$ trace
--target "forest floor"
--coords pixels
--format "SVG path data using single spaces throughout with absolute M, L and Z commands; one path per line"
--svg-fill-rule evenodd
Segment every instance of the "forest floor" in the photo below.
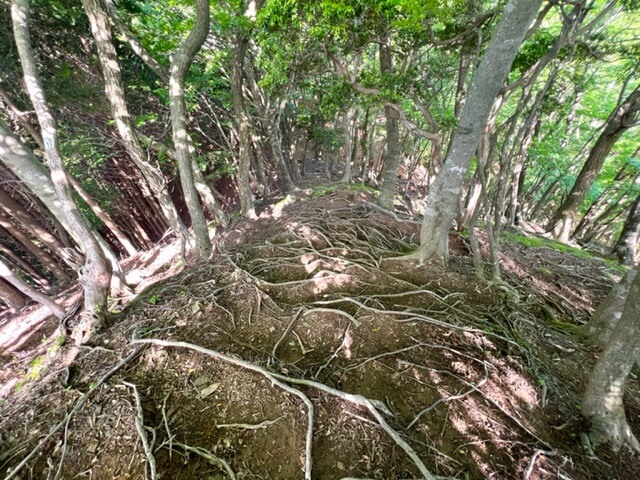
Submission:
M 114 479 L 183 479 L 302 479 L 312 459 L 312 479 L 416 479 L 432 475 L 462 479 L 639 479 L 640 460 L 626 451 L 613 452 L 603 445 L 591 459 L 581 447 L 580 434 L 588 429 L 578 411 L 587 380 L 599 352 L 571 335 L 571 327 L 584 323 L 620 275 L 599 259 L 584 258 L 546 246 L 526 246 L 512 233 L 502 245 L 501 261 L 504 285 L 476 279 L 464 238 L 451 235 L 451 261 L 447 268 L 397 259 L 415 247 L 419 232 L 418 221 L 400 221 L 374 207 L 372 194 L 356 188 L 315 188 L 265 208 L 257 221 L 236 220 L 230 228 L 215 237 L 216 251 L 211 260 L 184 267 L 174 243 L 129 259 L 126 267 L 137 284 L 136 294 L 114 300 L 112 320 L 68 367 L 64 363 L 71 350 L 54 336 L 59 323 L 34 306 L 0 323 L 0 475 L 6 476 L 31 453 L 26 466 L 15 478 Z M 640 435 L 640 383 L 629 379 L 625 407 L 633 430 Z M 78 292 L 68 291 L 58 301 L 72 304 Z

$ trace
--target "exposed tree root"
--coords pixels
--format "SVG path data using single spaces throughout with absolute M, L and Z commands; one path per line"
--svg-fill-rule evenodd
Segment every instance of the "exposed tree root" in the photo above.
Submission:
M 349 402 L 366 408 L 385 431 L 395 442 L 411 459 L 422 475 L 424 480 L 434 480 L 438 479 L 427 468 L 414 450 L 384 419 L 375 407 L 380 408 L 380 403 L 374 405 L 372 401 L 360 395 L 349 394 L 332 388 L 315 381 L 293 378 L 272 372 L 254 364 L 191 343 L 176 341 L 169 341 L 157 339 L 132 339 L 133 344 L 149 344 L 166 347 L 187 348 L 213 357 L 232 364 L 261 374 L 286 391 L 303 399 L 308 409 L 308 422 L 305 459 L 305 479 L 311 479 L 311 469 L 312 463 L 311 459 L 313 430 L 313 406 L 306 396 L 298 390 L 288 386 L 284 382 L 307 386 L 318 389 Z
M 59 430 L 68 425 L 71 418 L 78 412 L 97 390 L 100 387 L 115 373 L 130 362 L 139 355 L 142 350 L 141 348 L 135 348 L 131 353 L 112 368 L 95 383 L 83 396 L 76 404 L 70 412 L 66 415 L 64 419 L 54 426 L 50 431 L 31 451 L 3 480 L 9 480 L 17 475 L 20 471 L 47 443 Z

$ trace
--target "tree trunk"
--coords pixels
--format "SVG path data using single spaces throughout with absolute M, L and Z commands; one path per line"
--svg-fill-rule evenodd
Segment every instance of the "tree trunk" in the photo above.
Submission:
M 20 309 L 25 306 L 26 302 L 24 296 L 8 283 L 0 278 L 0 301 L 4 302 L 8 306 L 10 310 L 16 311 Z
M 49 110 L 39 78 L 29 36 L 29 0 L 13 0 L 11 9 L 14 35 L 18 52 L 21 62 L 28 93 L 37 115 L 45 147 L 45 154 L 49 163 L 54 191 L 65 221 L 78 244 L 84 250 L 85 258 L 84 264 L 79 274 L 81 284 L 84 290 L 84 307 L 88 316 L 73 335 L 77 343 L 83 343 L 89 340 L 94 329 L 99 326 L 100 321 L 107 310 L 107 298 L 109 293 L 112 273 L 111 267 L 105 258 L 94 232 L 73 201 L 64 165 L 60 153 L 55 121 Z M 21 148 L 19 152 L 14 152 L 20 157 L 25 157 L 25 151 Z M 42 186 L 38 186 L 34 193 L 38 194 Z
M 633 202 L 631 206 L 620 236 L 612 250 L 620 260 L 621 263 L 628 266 L 634 266 L 637 252 L 638 237 L 640 232 L 640 193 Z
M 107 15 L 100 5 L 99 0 L 81 0 L 90 22 L 92 32 L 96 45 L 105 83 L 105 90 L 120 137 L 131 159 L 144 176 L 160 205 L 163 214 L 171 226 L 173 232 L 177 238 L 185 240 L 187 234 L 186 229 L 167 190 L 167 182 L 161 170 L 149 162 L 135 131 L 126 101 L 117 54 L 113 42 Z
M 91 209 L 95 214 L 105 225 L 112 233 L 128 254 L 133 257 L 138 251 L 125 234 L 112 219 L 89 194 L 79 182 L 70 174 L 68 174 L 68 178 L 71 185 L 82 199 Z
M 29 233 L 49 248 L 50 251 L 55 255 L 65 248 L 64 244 L 47 230 L 44 226 L 25 209 L 22 204 L 12 198 L 0 188 L 0 210 L 4 210 L 9 216 L 20 222 Z M 59 257 L 64 261 L 64 256 Z
M 56 317 L 60 319 L 64 317 L 65 313 L 64 309 L 63 309 L 47 296 L 42 294 L 15 275 L 7 265 L 0 258 L 0 275 L 5 281 L 24 294 L 33 300 L 47 307 Z
M 344 116 L 344 127 L 343 125 L 345 143 L 344 147 L 345 159 L 345 168 L 340 182 L 348 184 L 351 182 L 353 159 L 357 142 L 357 128 L 355 128 L 355 134 L 352 134 L 352 125 L 355 121 L 357 113 L 354 109 L 350 109 Z
M 640 453 L 640 444 L 629 427 L 626 419 L 623 402 L 623 396 L 626 379 L 640 353 L 640 275 L 636 274 L 629 291 L 618 324 L 592 372 L 582 405 L 582 413 L 591 423 L 589 438 L 593 446 L 609 442 L 614 450 L 626 446 Z
M 183 40 L 173 55 L 171 69 L 169 87 L 170 105 L 173 134 L 173 139 L 183 193 L 192 223 L 199 258 L 208 258 L 212 250 L 212 246 L 206 221 L 201 208 L 193 177 L 193 146 L 192 141 L 187 131 L 187 110 L 184 95 L 184 88 L 187 73 L 197 53 L 204 43 L 209 33 L 210 19 L 210 11 L 209 0 L 196 0 L 196 20 L 193 28 L 187 38 Z
M 628 272 L 620 282 L 615 285 L 593 314 L 589 322 L 575 330 L 580 337 L 588 338 L 591 343 L 602 346 L 607 344 L 622 315 L 624 304 L 636 275 L 636 270 L 634 269 Z
M 53 254 L 44 250 L 34 242 L 10 221 L 10 219 L 0 212 L 0 226 L 2 227 L 22 245 L 25 250 L 29 252 L 50 271 L 54 278 L 60 283 L 64 281 L 66 274 L 64 270 L 58 265 L 53 257 Z
M 640 109 L 640 84 L 633 91 L 612 113 L 606 123 L 602 132 L 590 152 L 588 157 L 577 178 L 567 198 L 558 209 L 548 225 L 547 230 L 553 233 L 556 239 L 567 243 L 573 230 L 573 226 L 577 223 L 579 211 L 586 196 L 601 170 L 609 153 L 617 141 L 625 131 L 632 127 Z
M 243 86 L 244 71 L 243 67 L 249 41 L 248 37 L 239 32 L 236 36 L 236 44 L 233 50 L 233 70 L 231 74 L 231 92 L 233 99 L 233 108 L 238 124 L 238 172 L 236 176 L 236 182 L 238 186 L 238 194 L 240 198 L 240 213 L 247 218 L 256 218 L 256 212 L 253 202 L 253 195 L 249 181 L 249 174 L 251 167 L 251 120 L 247 111 L 246 102 L 244 97 Z
M 413 256 L 422 262 L 431 257 L 440 262 L 446 262 L 448 258 L 448 233 L 455 215 L 464 177 L 468 169 L 499 90 L 507 76 L 514 58 L 523 40 L 529 26 L 536 16 L 541 0 L 509 0 L 479 65 L 472 78 L 469 90 L 452 143 L 442 170 L 432 186 L 426 205 L 424 219 L 421 230 L 421 245 Z
M 169 73 L 152 57 L 148 53 L 140 43 L 121 20 L 118 14 L 117 9 L 112 0 L 103 0 L 108 14 L 112 22 L 129 45 L 132 51 L 141 58 L 146 65 L 165 83 L 168 84 L 169 80 Z
M 394 109 L 389 106 L 385 106 L 384 109 L 386 121 L 386 153 L 384 159 L 378 204 L 385 209 L 393 211 L 397 180 L 397 171 L 400 163 L 401 157 L 398 114 Z M 379 53 L 380 69 L 382 76 L 390 74 L 393 68 L 392 56 L 390 42 L 390 38 L 386 35 L 380 45 Z

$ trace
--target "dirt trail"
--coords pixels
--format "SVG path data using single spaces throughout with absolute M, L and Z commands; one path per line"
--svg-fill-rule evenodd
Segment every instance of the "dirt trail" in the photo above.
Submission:
M 502 264 L 508 285 L 494 285 L 476 280 L 464 239 L 452 235 L 452 263 L 445 269 L 432 265 L 421 266 L 394 258 L 414 249 L 420 225 L 414 221 L 398 221 L 374 207 L 371 194 L 352 188 L 302 193 L 268 207 L 256 222 L 238 221 L 217 238 L 213 260 L 181 269 L 168 249 L 150 252 L 136 260 L 156 282 L 140 277 L 139 296 L 125 306 L 68 370 L 59 366 L 67 349 L 47 338 L 55 324 L 43 321 L 37 334 L 18 346 L 4 347 L 0 373 L 0 473 L 7 474 L 60 422 L 61 427 L 40 449 L 20 478 L 119 478 L 191 479 L 339 479 L 343 478 L 404 479 L 437 476 L 464 479 L 638 479 L 640 462 L 626 452 L 599 450 L 600 460 L 589 460 L 581 450 L 579 400 L 598 351 L 579 344 L 562 326 L 584 322 L 613 282 L 601 261 L 581 259 L 546 248 L 528 248 L 508 242 L 503 245 Z M 626 407 L 633 428 L 640 434 L 640 386 L 631 379 Z M 105 375 L 129 355 L 128 361 L 104 380 Z M 69 417 L 71 410 L 84 398 L 86 402 Z

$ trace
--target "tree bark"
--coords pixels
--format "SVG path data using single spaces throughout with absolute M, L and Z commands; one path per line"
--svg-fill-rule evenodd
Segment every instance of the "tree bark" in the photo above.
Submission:
M 25 306 L 26 302 L 25 297 L 12 286 L 0 278 L 0 301 L 4 302 L 8 306 L 10 310 L 15 311 L 20 309 Z
M 636 275 L 636 270 L 632 268 L 623 278 L 619 283 L 615 284 L 607 296 L 598 307 L 591 317 L 590 321 L 585 324 L 575 331 L 578 335 L 589 340 L 593 344 L 601 346 L 605 346 L 610 339 L 613 332 L 621 318 L 625 302 Z
M 552 232 L 556 239 L 563 242 L 568 242 L 574 226 L 578 220 L 579 210 L 589 190 L 599 174 L 610 151 L 624 132 L 633 126 L 640 111 L 640 84 L 632 92 L 612 113 L 606 122 L 603 130 L 590 152 L 567 198 L 558 209 L 547 227 L 547 231 Z
M 386 123 L 386 150 L 381 178 L 380 194 L 378 200 L 378 204 L 385 209 L 393 211 L 397 182 L 397 172 L 401 158 L 400 140 L 399 131 L 398 112 L 386 104 L 384 108 Z M 393 68 L 393 63 L 390 42 L 390 38 L 386 35 L 380 45 L 379 53 L 380 67 L 381 74 L 384 76 L 390 74 Z
M 106 260 L 98 241 L 88 222 L 78 209 L 72 198 L 65 168 L 60 153 L 55 121 L 49 110 L 38 74 L 29 36 L 29 0 L 13 0 L 11 10 L 14 35 L 18 52 L 21 62 L 28 93 L 37 115 L 45 147 L 45 154 L 50 167 L 51 177 L 56 198 L 63 213 L 63 217 L 79 245 L 84 251 L 85 259 L 84 264 L 79 273 L 80 282 L 84 290 L 84 307 L 87 314 L 86 322 L 81 322 L 80 329 L 73 333 L 77 343 L 83 343 L 88 340 L 107 310 L 107 298 L 109 293 L 112 273 L 111 266 Z M 24 160 L 25 150 L 18 147 L 17 155 Z M 34 193 L 38 194 L 40 185 Z
M 640 444 L 627 423 L 623 402 L 623 398 L 625 383 L 634 363 L 640 357 L 640 275 L 636 274 L 628 293 L 620 319 L 609 341 L 592 372 L 582 405 L 582 413 L 591 423 L 589 438 L 593 446 L 609 442 L 614 450 L 626 446 L 640 453 Z
M 210 21 L 210 11 L 209 0 L 196 0 L 196 18 L 194 26 L 188 36 L 181 43 L 177 50 L 173 55 L 170 73 L 169 92 L 173 139 L 182 189 L 191 220 L 195 237 L 196 249 L 200 258 L 208 258 L 212 250 L 212 245 L 209 235 L 208 227 L 200 203 L 193 178 L 193 143 L 187 131 L 187 110 L 184 95 L 186 76 L 195 56 L 204 43 L 209 33 Z
M 514 58 L 524 38 L 528 27 L 536 16 L 541 0 L 510 0 L 506 5 L 500 20 L 479 65 L 472 78 L 469 90 L 452 143 L 442 170 L 432 186 L 426 205 L 424 219 L 421 230 L 421 245 L 413 256 L 422 262 L 431 257 L 440 262 L 446 262 L 448 258 L 448 233 L 455 215 L 464 177 L 468 169 L 499 90 L 507 76 Z
M 24 249 L 34 255 L 37 260 L 48 269 L 56 280 L 60 283 L 62 283 L 67 275 L 63 269 L 57 264 L 53 256 L 53 254 L 44 250 L 13 224 L 7 216 L 0 212 L 0 225 L 22 245 Z
M 99 0 L 81 0 L 91 25 L 92 34 L 95 41 L 105 83 L 105 90 L 120 137 L 131 159 L 144 176 L 160 206 L 163 214 L 171 226 L 173 232 L 177 238 L 184 240 L 188 235 L 184 225 L 167 190 L 167 182 L 161 170 L 149 162 L 136 133 L 126 100 L 117 53 L 115 49 L 107 15 L 100 5 Z
M 629 266 L 634 266 L 637 253 L 638 238 L 640 231 L 640 193 L 633 202 L 631 206 L 626 220 L 621 233 L 615 245 L 612 249 L 622 264 Z
M 15 288 L 33 300 L 47 307 L 56 317 L 60 319 L 64 317 L 65 311 L 50 298 L 42 294 L 15 275 L 7 265 L 0 258 L 0 277 Z

